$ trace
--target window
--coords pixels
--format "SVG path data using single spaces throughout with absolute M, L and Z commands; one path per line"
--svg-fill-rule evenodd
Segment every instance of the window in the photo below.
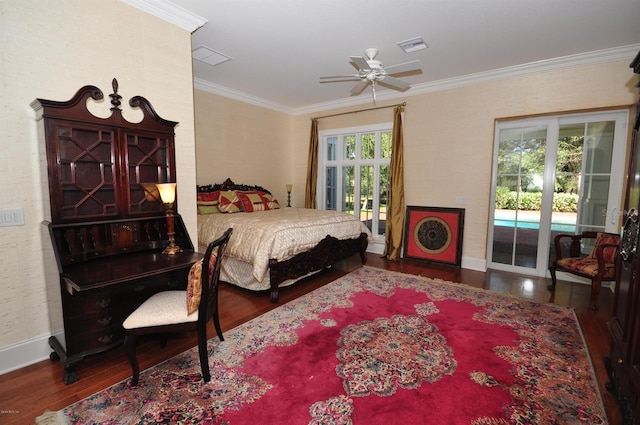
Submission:
M 381 125 L 331 130 L 320 132 L 320 155 L 318 192 L 319 196 L 318 204 L 321 209 L 342 211 L 359 217 L 371 231 L 375 239 L 384 241 L 387 205 L 389 191 L 390 165 L 392 142 L 392 122 Z

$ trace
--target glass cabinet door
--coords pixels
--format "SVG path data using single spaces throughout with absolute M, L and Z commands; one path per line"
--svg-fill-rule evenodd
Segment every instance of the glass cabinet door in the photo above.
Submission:
M 54 136 L 53 140 L 58 146 L 58 151 L 59 174 L 55 180 L 50 182 L 50 193 L 52 205 L 56 206 L 53 210 L 53 221 L 75 221 L 79 219 L 114 217 L 118 216 L 116 185 L 117 169 L 115 147 L 116 134 L 115 130 L 85 126 L 80 126 L 75 123 L 55 121 L 51 123 L 50 131 Z

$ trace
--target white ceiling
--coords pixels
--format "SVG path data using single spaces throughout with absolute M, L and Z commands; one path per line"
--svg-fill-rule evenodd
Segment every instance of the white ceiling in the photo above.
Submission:
M 192 33 L 192 47 L 205 46 L 230 57 L 230 61 L 212 66 L 193 60 L 195 87 L 293 113 L 325 109 L 329 107 L 372 102 L 371 90 L 367 89 L 357 98 L 348 95 L 355 82 L 319 83 L 319 76 L 353 73 L 355 69 L 349 63 L 349 56 L 364 56 L 364 48 L 375 47 L 379 49 L 378 59 L 388 66 L 415 60 L 421 60 L 423 73 L 401 77 L 413 85 L 405 94 L 379 87 L 377 99 L 400 98 L 439 86 L 479 78 L 494 78 L 528 70 L 618 59 L 632 60 L 640 46 L 640 0 L 170 0 L 153 0 L 166 6 L 182 8 L 208 21 Z M 415 37 L 423 37 L 429 48 L 412 53 L 404 53 L 396 43 Z M 150 0 L 123 0 L 131 3 Z

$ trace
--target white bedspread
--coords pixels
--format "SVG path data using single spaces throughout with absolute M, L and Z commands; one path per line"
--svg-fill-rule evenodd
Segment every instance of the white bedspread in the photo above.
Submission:
M 328 235 L 341 239 L 357 238 L 363 232 L 368 234 L 371 240 L 371 234 L 367 227 L 352 215 L 334 211 L 299 208 L 282 208 L 273 210 L 244 213 L 226 213 L 198 215 L 198 244 L 203 247 L 219 236 L 231 226 L 234 230 L 224 255 L 253 265 L 252 272 L 253 276 L 258 282 L 262 282 L 268 270 L 269 259 L 274 258 L 281 261 L 312 248 Z

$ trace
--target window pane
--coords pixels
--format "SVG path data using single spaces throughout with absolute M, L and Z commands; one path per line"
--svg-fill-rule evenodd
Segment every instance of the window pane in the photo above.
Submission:
M 343 189 L 343 200 L 342 211 L 347 213 L 354 214 L 355 181 L 355 167 L 351 166 L 346 166 L 342 168 L 343 172 L 343 183 L 342 181 Z
M 360 166 L 360 199 L 361 203 L 360 218 L 363 223 L 372 231 L 373 218 L 374 190 L 374 166 Z
M 587 128 L 587 135 L 585 147 L 585 171 L 593 173 L 610 173 L 613 147 L 613 143 L 615 122 L 611 121 L 608 122 L 600 122 L 588 123 Z
M 331 137 L 327 138 L 327 155 L 326 159 L 330 161 L 335 161 L 337 158 L 337 150 L 338 138 L 336 137 Z
M 364 159 L 375 159 L 375 133 L 370 133 L 368 134 L 363 134 L 361 137 L 361 147 L 362 151 L 361 158 Z
M 391 158 L 392 144 L 392 132 L 382 132 L 381 135 L 380 154 L 380 158 L 385 159 Z
M 325 209 L 330 210 L 336 210 L 337 206 L 336 202 L 337 198 L 337 167 L 327 167 L 326 172 L 326 202 Z
M 580 224 L 582 228 L 578 229 L 580 232 L 585 231 L 605 231 L 606 220 L 607 216 L 607 208 L 609 192 L 610 180 L 609 176 L 592 176 L 586 175 L 583 180 L 584 187 L 581 196 Z
M 343 159 L 352 160 L 356 159 L 356 135 L 348 135 L 343 137 L 344 147 L 344 155 Z

